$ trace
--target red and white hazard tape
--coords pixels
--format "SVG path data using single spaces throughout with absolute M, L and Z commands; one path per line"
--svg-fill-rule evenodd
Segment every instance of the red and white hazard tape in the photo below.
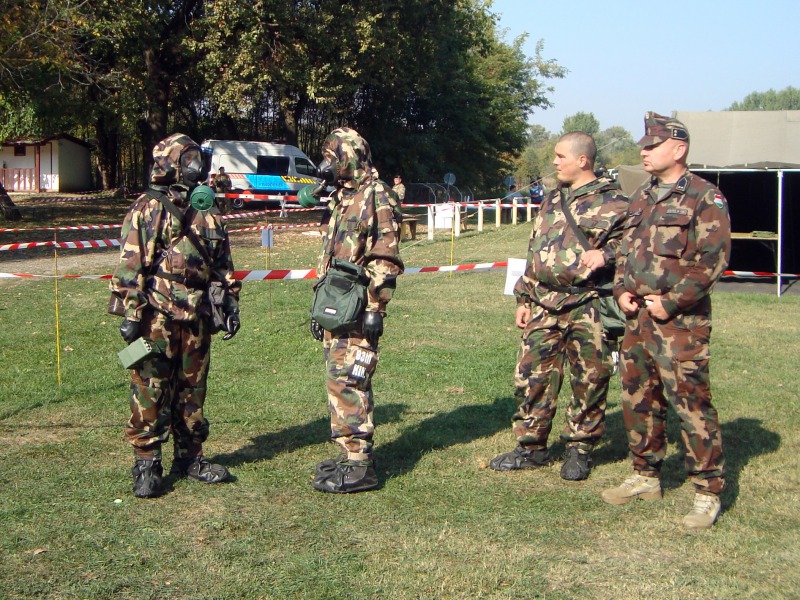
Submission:
M 215 194 L 216 197 L 233 198 L 231 199 L 239 198 L 245 200 L 288 200 L 297 201 L 298 197 L 295 195 L 292 196 L 288 195 L 269 195 L 245 193 L 226 193 L 224 194 Z
M 271 224 L 228 230 L 228 233 L 234 233 L 255 231 L 259 231 L 268 229 L 277 230 L 295 229 L 302 228 L 315 228 L 320 226 L 314 222 L 310 224 L 277 225 Z
M 64 249 L 77 249 L 98 248 L 117 247 L 121 245 L 120 239 L 109 239 L 107 240 L 71 241 L 66 242 L 48 241 L 20 243 L 16 243 L 0 245 L 0 251 L 19 250 L 41 247 L 52 247 Z
M 33 198 L 26 201 L 37 204 L 60 203 L 76 202 L 86 200 L 96 200 L 115 195 L 112 193 L 108 194 L 99 194 L 76 197 L 50 198 Z
M 96 230 L 121 228 L 122 224 L 111 224 L 109 225 L 93 225 L 71 226 L 46 227 L 24 228 L 0 228 L 0 233 L 5 232 L 21 232 L 44 231 L 62 231 L 85 230 Z
M 241 281 L 286 280 L 315 279 L 317 274 L 315 269 L 293 270 L 274 269 L 270 270 L 252 270 L 248 271 L 238 270 L 234 272 L 235 278 Z M 508 266 L 507 260 L 498 262 L 466 264 L 445 266 L 413 267 L 405 269 L 405 274 L 411 274 L 437 272 L 448 272 L 481 271 L 504 268 Z M 722 274 L 726 276 L 749 277 L 776 277 L 777 273 L 761 272 L 733 271 L 726 271 Z M 54 275 L 44 275 L 17 273 L 0 273 L 0 278 L 54 278 Z M 71 279 L 110 279 L 112 275 L 59 275 L 58 278 Z M 800 274 L 781 274 L 781 278 L 800 278 Z

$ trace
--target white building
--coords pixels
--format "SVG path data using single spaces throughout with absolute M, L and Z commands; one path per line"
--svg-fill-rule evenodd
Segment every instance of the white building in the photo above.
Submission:
M 2 167 L 0 171 L 0 182 L 7 191 L 24 192 L 73 192 L 88 191 L 92 189 L 90 154 L 91 147 L 88 143 L 67 134 L 61 134 L 43 139 L 4 141 L 0 147 L 0 159 Z

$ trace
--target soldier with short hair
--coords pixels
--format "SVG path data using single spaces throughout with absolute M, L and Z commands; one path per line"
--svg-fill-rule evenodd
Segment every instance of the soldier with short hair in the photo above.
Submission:
M 319 168 L 321 177 L 329 184 L 337 187 L 328 206 L 330 216 L 318 270 L 319 276 L 324 277 L 334 259 L 348 261 L 363 268 L 368 279 L 366 308 L 353 329 L 342 333 L 330 333 L 312 319 L 311 332 L 315 339 L 323 342 L 327 377 L 326 384 L 331 417 L 331 439 L 339 448 L 339 456 L 318 463 L 312 486 L 319 491 L 337 493 L 359 492 L 377 487 L 378 481 L 373 458 L 374 408 L 372 381 L 379 359 L 379 339 L 383 333 L 386 310 L 404 266 L 399 251 L 399 225 L 402 218 L 397 195 L 381 180 L 373 164 L 369 143 L 355 130 L 343 126 L 329 134 L 322 145 L 323 161 Z
M 516 395 L 520 404 L 512 419 L 514 433 L 518 443 L 516 449 L 491 459 L 489 467 L 499 471 L 536 468 L 552 464 L 553 460 L 547 446 L 563 378 L 564 363 L 569 363 L 572 394 L 567 411 L 567 424 L 561 437 L 567 445 L 560 476 L 567 480 L 584 480 L 590 475 L 592 449 L 604 433 L 606 398 L 613 366 L 611 349 L 601 321 L 598 283 L 611 277 L 628 201 L 613 181 L 595 178 L 593 170 L 597 147 L 591 136 L 580 131 L 563 135 L 556 145 L 554 163 L 560 185 L 546 196 L 534 221 L 525 272 L 517 282 L 514 291 L 517 301 L 516 324 L 523 332 L 515 374 Z M 591 249 L 585 251 L 576 229 L 577 226 Z M 573 215 L 574 227 L 570 224 L 565 211 Z
M 154 146 L 150 186 L 131 206 L 123 222 L 120 262 L 110 283 L 111 292 L 122 301 L 125 318 L 120 328 L 121 335 L 129 344 L 142 337 L 153 342 L 161 351 L 137 365 L 131 371 L 131 417 L 126 428 L 126 439 L 134 447 L 135 463 L 132 470 L 134 496 L 148 498 L 162 493 L 162 445 L 172 433 L 174 442 L 173 472 L 207 484 L 228 480 L 229 474 L 225 467 L 211 463 L 203 456 L 203 443 L 209 435 L 209 423 L 203 414 L 209 365 L 212 325 L 209 287 L 214 282 L 224 289 L 223 301 L 225 340 L 235 335 L 240 326 L 238 301 L 241 284 L 235 280 L 228 236 L 218 209 L 198 210 L 190 194 L 205 178 L 199 146 L 188 136 L 177 132 Z
M 648 111 L 645 116 L 645 134 L 639 142 L 644 169 L 652 176 L 632 195 L 617 263 L 614 292 L 619 305 L 628 317 L 622 342 L 620 370 L 624 421 L 635 472 L 621 486 L 602 492 L 603 501 L 619 505 L 638 498 L 649 500 L 661 498 L 660 472 L 666 452 L 667 407 L 671 405 L 681 420 L 681 437 L 685 452 L 685 467 L 696 491 L 693 507 L 682 522 L 688 529 L 707 529 L 713 525 L 721 509 L 719 495 L 724 487 L 724 460 L 717 412 L 711 402 L 709 375 L 709 344 L 711 329 L 711 291 L 727 266 L 730 252 L 730 223 L 726 199 L 717 187 L 686 169 L 690 135 L 683 122 Z

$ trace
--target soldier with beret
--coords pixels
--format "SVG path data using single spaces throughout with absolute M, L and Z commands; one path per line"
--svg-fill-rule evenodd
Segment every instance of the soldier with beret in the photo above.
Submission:
M 620 505 L 636 499 L 652 500 L 661 498 L 660 472 L 666 452 L 667 408 L 671 406 L 680 418 L 686 470 L 696 491 L 692 508 L 682 522 L 690 530 L 711 528 L 721 510 L 720 495 L 724 487 L 724 459 L 717 411 L 712 404 L 709 377 L 709 344 L 711 329 L 711 291 L 727 266 L 730 252 L 730 224 L 727 202 L 717 187 L 688 170 L 689 133 L 683 122 L 648 111 L 645 116 L 645 134 L 639 142 L 644 169 L 652 176 L 631 197 L 616 269 L 614 293 L 619 305 L 628 317 L 621 348 L 620 372 L 622 388 L 623 415 L 633 462 L 633 474 L 619 486 L 602 492 L 603 501 Z
M 132 204 L 123 224 L 120 261 L 110 284 L 111 291 L 121 302 L 120 314 L 125 317 L 120 329 L 123 339 L 130 344 L 143 337 L 159 348 L 158 352 L 131 369 L 130 419 L 125 430 L 126 440 L 133 446 L 135 463 L 132 469 L 134 496 L 144 498 L 158 496 L 163 490 L 162 446 L 172 434 L 174 443 L 173 474 L 205 483 L 218 483 L 230 478 L 226 467 L 208 462 L 203 453 L 203 443 L 209 435 L 209 421 L 203 416 L 213 326 L 209 289 L 213 282 L 224 291 L 220 312 L 224 313 L 225 340 L 231 338 L 240 328 L 238 301 L 241 284 L 235 280 L 228 237 L 219 212 L 213 205 L 213 193 L 209 188 L 199 187 L 209 195 L 205 203 L 196 203 L 191 195 L 206 177 L 198 144 L 184 134 L 176 133 L 155 145 L 149 188 Z

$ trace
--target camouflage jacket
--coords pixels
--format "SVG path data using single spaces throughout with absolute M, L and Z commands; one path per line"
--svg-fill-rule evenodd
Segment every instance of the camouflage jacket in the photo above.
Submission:
M 348 187 L 338 189 L 333 195 L 329 207 L 332 212 L 327 231 L 323 239 L 323 253 L 320 259 L 318 272 L 320 277 L 326 272 L 331 258 L 344 259 L 364 267 L 369 277 L 367 311 L 383 313 L 394 292 L 397 277 L 405 270 L 399 251 L 399 225 L 401 218 L 397 196 L 382 180 L 366 177 L 356 190 Z
M 713 286 L 727 267 L 730 253 L 730 222 L 726 200 L 717 188 L 705 180 L 687 170 L 662 200 L 657 199 L 658 183 L 655 177 L 645 183 L 632 195 L 617 263 L 614 291 L 616 297 L 626 290 L 638 298 L 648 294 L 661 294 L 663 307 L 671 315 L 694 311 L 700 314 L 708 314 L 711 308 L 708 298 Z
M 223 193 L 231 191 L 232 187 L 232 183 L 230 177 L 226 174 L 218 174 L 213 178 L 213 183 L 215 191 L 219 193 Z
M 179 321 L 192 321 L 210 315 L 207 294 L 208 282 L 215 281 L 222 283 L 226 290 L 225 313 L 238 312 L 238 301 L 241 284 L 234 279 L 233 266 L 227 232 L 216 209 L 205 211 L 189 211 L 193 216 L 190 227 L 207 250 L 212 262 L 208 265 L 190 239 L 181 233 L 181 225 L 160 201 L 144 193 L 132 205 L 123 223 L 120 262 L 110 283 L 111 291 L 121 296 L 125 307 L 126 318 L 136 321 L 142 320 L 142 312 L 146 305 Z M 171 198 L 177 207 L 182 208 L 182 201 L 173 194 Z
M 613 275 L 613 266 L 623 229 L 624 218 L 627 208 L 627 200 L 614 182 L 601 177 L 567 194 L 560 189 L 551 191 L 542 202 L 540 210 L 535 219 L 529 244 L 526 270 L 516 283 L 514 291 L 518 304 L 535 303 L 551 310 L 560 310 L 584 303 L 599 295 L 591 288 L 604 279 L 609 280 Z M 594 272 L 579 263 L 584 250 L 573 229 L 568 223 L 563 212 L 570 209 L 576 223 L 594 249 L 602 249 L 607 267 Z M 582 288 L 572 293 L 553 288 Z

